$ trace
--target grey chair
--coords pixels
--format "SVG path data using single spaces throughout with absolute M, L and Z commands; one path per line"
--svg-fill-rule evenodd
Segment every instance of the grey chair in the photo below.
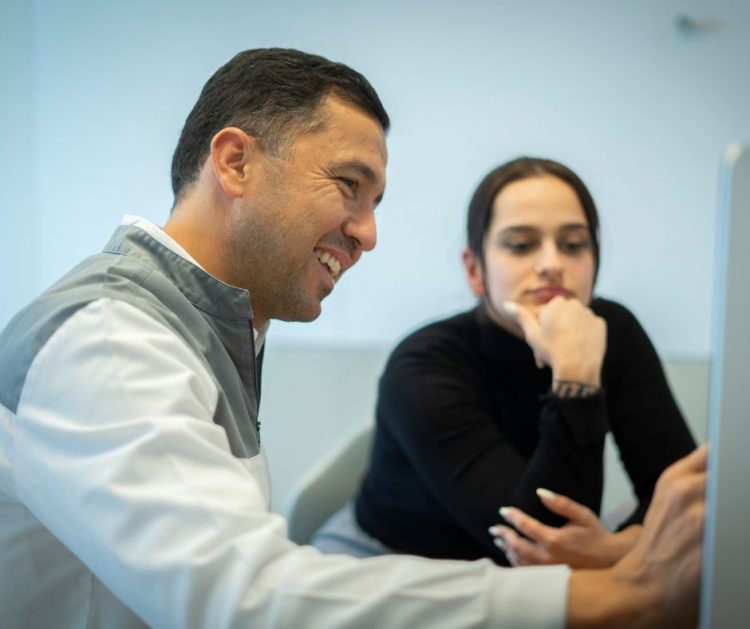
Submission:
M 317 464 L 294 485 L 286 502 L 284 512 L 288 521 L 288 537 L 297 544 L 308 544 L 313 535 L 331 515 L 337 511 L 355 494 L 368 463 L 373 431 L 372 424 L 363 427 Z

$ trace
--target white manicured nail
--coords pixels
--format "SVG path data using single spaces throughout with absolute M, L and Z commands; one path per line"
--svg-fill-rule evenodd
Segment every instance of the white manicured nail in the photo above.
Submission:
M 556 498 L 557 494 L 548 489 L 542 488 L 536 488 L 536 494 L 542 499 L 546 499 L 550 500 Z
M 514 315 L 518 313 L 518 308 L 517 303 L 507 300 L 502 303 L 502 307 L 506 313 L 510 315 Z
M 500 515 L 507 520 L 510 520 L 511 510 L 507 507 L 501 507 L 499 510 Z
M 506 552 L 507 549 L 503 541 L 499 538 L 495 538 L 494 540 L 494 544 L 504 552 Z

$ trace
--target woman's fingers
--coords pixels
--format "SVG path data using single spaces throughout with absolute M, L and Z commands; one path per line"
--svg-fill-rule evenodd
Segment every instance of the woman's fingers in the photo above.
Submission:
M 567 518 L 568 522 L 560 527 L 548 526 L 515 507 L 502 507 L 499 512 L 509 526 L 498 525 L 490 528 L 490 532 L 501 540 L 497 545 L 504 549 L 512 565 L 528 565 L 562 563 L 581 568 L 592 568 L 613 565 L 635 542 L 638 531 L 614 534 L 608 532 L 594 513 L 586 507 L 564 496 L 557 495 L 547 490 L 542 490 L 539 497 L 556 512 Z
M 522 511 L 514 507 L 504 507 L 500 509 L 500 515 L 524 535 L 534 541 L 546 544 L 550 543 L 550 538 L 558 529 L 543 524 L 534 518 L 526 514 Z
M 591 526 L 598 522 L 597 516 L 587 507 L 567 497 L 543 488 L 539 488 L 536 492 L 539 497 L 546 508 L 555 513 L 564 517 L 571 522 L 584 526 Z
M 542 350 L 540 352 L 538 340 L 540 333 L 539 321 L 536 314 L 529 309 L 515 302 L 509 301 L 505 301 L 502 305 L 505 312 L 515 320 L 521 327 L 525 339 L 533 351 L 536 366 L 541 369 L 546 365 L 546 360 Z
M 525 539 L 509 527 L 501 525 L 490 527 L 490 532 L 495 538 L 495 543 L 506 555 L 511 564 L 515 566 L 532 565 L 536 565 L 548 563 L 549 559 L 546 551 L 529 540 Z
M 538 321 L 536 315 L 530 310 L 524 306 L 512 301 L 505 301 L 502 305 L 504 311 L 516 321 L 521 327 L 527 339 L 530 332 L 533 336 L 534 331 L 539 327 Z
M 600 377 L 599 373 L 606 348 L 606 322 L 577 299 L 568 299 L 558 296 L 538 308 L 530 308 L 517 302 L 507 301 L 503 303 L 503 310 L 521 327 L 525 340 L 532 349 L 537 366 L 549 365 L 558 379 L 574 380 L 598 386 Z

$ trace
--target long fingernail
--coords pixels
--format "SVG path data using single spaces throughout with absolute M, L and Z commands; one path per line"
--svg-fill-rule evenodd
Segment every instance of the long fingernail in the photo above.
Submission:
M 499 538 L 494 538 L 494 544 L 504 552 L 506 552 L 507 548 L 503 541 Z
M 509 508 L 507 507 L 501 507 L 499 510 L 500 515 L 507 520 L 510 520 L 511 512 Z
M 548 489 L 542 488 L 537 488 L 536 493 L 541 499 L 545 499 L 550 500 L 556 498 L 557 494 Z
M 501 530 L 500 526 L 495 525 L 488 527 L 488 531 L 491 535 L 495 536 L 499 535 Z
M 518 313 L 518 305 L 514 302 L 507 300 L 502 303 L 502 307 L 505 312 L 510 315 L 514 315 Z

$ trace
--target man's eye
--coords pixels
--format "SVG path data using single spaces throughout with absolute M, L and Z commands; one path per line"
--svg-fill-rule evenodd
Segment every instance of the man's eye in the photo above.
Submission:
M 353 192 L 356 192 L 358 188 L 358 182 L 355 180 L 343 177 L 339 177 L 339 181 L 340 181 L 349 189 Z

